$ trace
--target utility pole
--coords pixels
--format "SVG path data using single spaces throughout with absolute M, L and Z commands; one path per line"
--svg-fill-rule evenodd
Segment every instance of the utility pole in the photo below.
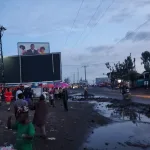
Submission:
M 2 80 L 3 87 L 5 83 L 4 74 L 4 63 L 3 56 L 2 43 L 2 39 L 3 33 L 6 29 L 6 28 L 0 25 L 0 69 Z
M 94 79 L 93 82 L 93 86 L 95 82 L 95 81 Z
M 77 78 L 79 84 L 79 68 L 77 68 Z
M 85 83 L 87 80 L 86 68 L 89 67 L 85 65 L 84 67 L 83 65 L 84 69 L 85 77 Z
M 73 75 L 73 81 L 75 84 L 75 72 Z

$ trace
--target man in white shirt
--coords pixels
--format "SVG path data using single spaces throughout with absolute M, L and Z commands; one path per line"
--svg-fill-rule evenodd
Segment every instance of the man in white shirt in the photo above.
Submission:
M 18 88 L 16 92 L 16 100 L 18 100 L 18 95 L 23 92 Z

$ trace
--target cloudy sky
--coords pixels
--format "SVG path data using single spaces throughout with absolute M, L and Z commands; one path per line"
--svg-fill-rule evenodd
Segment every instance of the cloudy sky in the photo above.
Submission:
M 143 51 L 150 49 L 150 23 L 148 19 L 150 20 L 150 0 L 42 0 L 0 0 L 0 24 L 6 27 L 7 29 L 4 34 L 3 39 L 3 50 L 5 56 L 13 55 L 17 55 L 17 42 L 50 42 L 51 52 L 62 52 L 62 63 L 63 77 L 69 77 L 72 79 L 75 72 L 77 80 L 77 69 L 79 69 L 80 77 L 84 77 L 83 65 L 87 65 L 87 78 L 90 82 L 97 77 L 103 77 L 103 73 L 107 73 L 108 71 L 105 66 L 106 62 L 114 62 L 121 61 L 132 52 L 132 56 L 136 58 L 136 67 L 139 72 L 143 72 L 143 66 L 139 65 L 141 64 L 140 56 Z

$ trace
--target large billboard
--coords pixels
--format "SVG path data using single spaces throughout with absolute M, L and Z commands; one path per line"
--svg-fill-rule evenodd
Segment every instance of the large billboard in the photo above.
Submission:
M 45 55 L 27 56 L 22 56 L 21 59 L 21 74 L 22 82 L 35 82 L 48 81 L 52 81 L 61 80 L 61 73 L 60 69 L 61 63 L 60 53 L 52 53 L 50 54 Z
M 48 42 L 19 42 L 17 43 L 18 53 L 20 55 L 38 55 L 49 54 L 50 52 L 50 46 Z
M 9 57 L 4 57 L 4 81 L 6 83 L 20 83 L 20 68 L 19 57 L 17 56 L 13 56 Z M 4 82 L 3 81 L 2 82 L 1 70 L 0 72 L 0 83 Z

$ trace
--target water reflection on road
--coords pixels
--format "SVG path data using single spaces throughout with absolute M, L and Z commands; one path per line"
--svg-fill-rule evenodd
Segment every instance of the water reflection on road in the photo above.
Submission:
M 110 150 L 114 149 L 121 150 L 139 150 L 145 148 L 143 147 L 148 147 L 150 146 L 150 135 L 149 131 L 150 127 L 148 124 L 138 123 L 139 124 L 134 124 L 130 122 L 125 122 L 123 123 L 119 123 L 111 124 L 107 126 L 100 127 L 94 130 L 93 134 L 89 137 L 88 141 L 85 145 L 85 147 L 101 150 L 105 149 Z
M 110 150 L 114 149 L 119 150 L 140 150 L 144 148 L 148 150 L 150 150 L 150 131 L 149 133 L 150 127 L 150 120 L 146 114 L 144 113 L 146 112 L 148 108 L 144 108 L 143 106 L 139 107 L 132 106 L 126 107 L 121 107 L 121 105 L 115 105 L 109 102 L 89 102 L 95 104 L 95 108 L 98 112 L 106 117 L 110 118 L 114 121 L 113 123 L 106 126 L 100 127 L 94 130 L 93 134 L 88 138 L 87 143 L 83 146 L 89 148 L 87 149 L 102 150 Z
M 96 110 L 101 114 L 106 117 L 110 118 L 115 121 L 129 121 L 145 123 L 150 123 L 150 119 L 147 114 L 146 115 L 144 111 L 143 113 L 143 109 L 147 109 L 146 108 L 140 107 L 130 107 L 120 108 L 120 106 L 116 107 L 114 107 L 112 103 L 108 102 L 96 102 L 94 101 L 89 103 L 94 103 L 95 105 L 95 110 Z

